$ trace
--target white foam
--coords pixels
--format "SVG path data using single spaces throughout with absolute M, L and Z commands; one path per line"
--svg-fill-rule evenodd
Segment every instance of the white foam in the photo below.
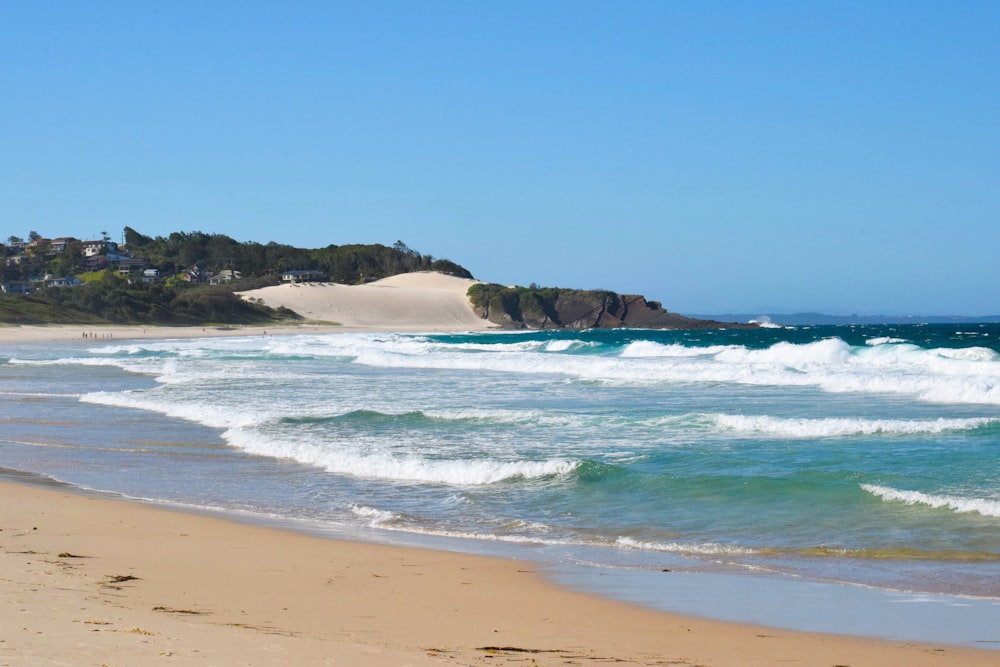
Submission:
M 0 396 L 31 397 L 58 398 L 78 398 L 80 394 L 70 393 L 38 392 L 12 391 L 0 390 Z
M 709 556 L 724 556 L 751 555 L 757 553 L 753 549 L 731 545 L 712 543 L 692 543 L 645 541 L 623 536 L 617 539 L 616 544 L 620 548 L 681 554 Z
M 719 427 L 738 432 L 767 434 L 793 438 L 829 437 L 882 434 L 894 435 L 935 434 L 950 431 L 972 430 L 1000 420 L 1000 418 L 979 418 L 919 420 L 876 420 L 857 418 L 781 418 L 763 415 L 755 416 L 743 415 L 717 414 L 709 416 Z
M 400 517 L 400 515 L 390 511 L 362 505 L 352 504 L 350 509 L 353 514 L 368 521 L 369 525 L 373 527 L 382 527 L 395 521 Z
M 492 410 L 468 408 L 469 409 L 425 410 L 424 415 L 436 419 L 460 421 L 464 420 L 477 421 L 485 423 L 518 424 L 559 427 L 578 427 L 593 422 L 594 418 L 590 416 L 548 412 L 540 410 L 508 410 L 498 409 Z
M 513 479 L 531 479 L 571 473 L 580 462 L 559 458 L 540 461 L 522 460 L 500 460 L 490 457 L 479 459 L 439 459 L 377 451 L 383 443 L 364 443 L 369 447 L 375 447 L 375 451 L 365 451 L 359 446 L 311 440 L 307 434 L 296 434 L 293 441 L 288 434 L 273 433 L 264 427 L 280 419 L 280 413 L 266 410 L 240 410 L 228 405 L 194 401 L 170 401 L 158 392 L 94 392 L 81 397 L 81 402 L 148 410 L 223 430 L 222 436 L 231 445 L 254 454 L 287 459 L 322 468 L 329 472 L 367 478 L 400 481 L 414 481 L 462 486 L 486 485 Z
M 903 339 L 891 337 L 875 337 L 865 341 L 866 345 L 873 346 L 892 344 L 908 343 L 909 341 Z
M 645 340 L 631 342 L 625 346 L 620 355 L 624 358 L 643 358 L 676 357 L 680 358 L 693 357 L 709 357 L 730 348 L 723 346 L 709 346 L 701 347 L 676 344 L 665 344 Z
M 968 348 L 956 348 L 958 349 L 943 348 L 933 351 L 940 356 L 950 359 L 978 362 L 996 362 L 1000 357 L 997 353 L 988 348 L 980 347 L 970 347 Z
M 721 352 L 716 356 L 717 360 L 732 364 L 762 364 L 795 369 L 807 369 L 818 366 L 843 365 L 851 360 L 851 347 L 840 338 L 828 338 L 822 340 L 804 344 L 796 344 L 785 342 L 779 342 L 765 349 L 750 349 L 740 346 L 733 346 Z
M 608 347 L 599 354 L 572 354 L 574 350 L 601 345 L 578 339 L 521 340 L 513 333 L 498 343 L 469 341 L 453 344 L 447 338 L 407 334 L 341 334 L 334 336 L 307 335 L 154 341 L 97 348 L 99 353 L 109 356 L 64 359 L 46 363 L 80 363 L 118 366 L 128 371 L 151 374 L 163 385 L 219 383 L 235 377 L 244 381 L 257 376 L 257 360 L 279 357 L 312 359 L 335 358 L 376 367 L 562 375 L 566 379 L 622 385 L 708 383 L 787 387 L 811 387 L 829 393 L 890 394 L 936 403 L 1000 405 L 1000 356 L 986 347 L 928 350 L 894 337 L 873 338 L 864 346 L 853 347 L 837 337 L 801 344 L 780 342 L 760 350 L 739 345 L 697 346 L 637 340 L 616 351 Z M 516 423 L 577 424 L 575 415 L 492 414 L 470 414 L 467 418 Z M 818 428 L 849 431 L 855 426 L 827 423 Z M 428 415 L 443 418 L 464 418 L 453 410 Z M 898 425 L 874 425 L 875 430 L 894 430 Z M 812 426 L 799 424 L 789 428 L 808 430 Z M 330 416 L 329 409 L 315 416 Z
M 425 457 L 412 454 L 401 454 L 378 450 L 391 444 L 378 441 L 371 443 L 315 441 L 304 438 L 292 441 L 250 429 L 230 429 L 222 435 L 230 444 L 251 453 L 278 458 L 285 458 L 321 468 L 328 472 L 364 478 L 396 481 L 433 483 L 457 486 L 478 486 L 518 479 L 533 479 L 568 474 L 579 466 L 579 462 L 560 458 L 537 461 L 527 460 L 500 460 L 491 457 L 454 459 Z
M 935 495 L 914 491 L 901 490 L 890 487 L 867 484 L 861 484 L 862 489 L 889 502 L 902 502 L 908 505 L 922 505 L 938 509 L 950 509 L 957 513 L 978 513 L 987 517 L 1000 517 L 1000 500 L 944 495 Z
M 748 321 L 749 324 L 755 324 L 762 328 L 771 329 L 775 329 L 786 328 L 781 325 L 775 324 L 770 317 L 765 315 Z
M 228 406 L 198 401 L 184 401 L 170 400 L 162 394 L 146 392 L 134 391 L 121 393 L 103 392 L 91 392 L 80 397 L 80 401 L 86 403 L 145 410 L 219 429 L 244 428 L 263 423 L 273 419 L 274 415 L 263 410 L 244 411 L 234 410 Z
M 593 348 L 598 347 L 598 343 L 575 340 L 550 340 L 544 345 L 544 350 L 548 352 L 567 352 Z

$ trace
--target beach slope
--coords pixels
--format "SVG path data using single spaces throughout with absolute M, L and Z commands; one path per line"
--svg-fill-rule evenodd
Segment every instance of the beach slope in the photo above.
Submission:
M 547 583 L 528 562 L 326 539 L 132 503 L 72 493 L 62 488 L 0 480 L 0 665 L 340 665 L 365 666 L 426 665 L 731 665 L 972 666 L 997 664 L 997 652 L 952 647 L 815 635 L 695 619 L 648 611 L 566 590 Z

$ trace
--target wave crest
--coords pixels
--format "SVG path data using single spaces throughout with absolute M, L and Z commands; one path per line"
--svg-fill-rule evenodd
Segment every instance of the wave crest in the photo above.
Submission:
M 977 513 L 987 517 L 1000 517 L 1000 501 L 980 498 L 970 498 L 958 496 L 928 494 L 916 491 L 901 490 L 890 487 L 867 484 L 862 484 L 861 488 L 867 492 L 879 497 L 888 502 L 902 502 L 908 505 L 922 505 L 937 509 L 949 509 L 957 513 Z
M 712 543 L 659 542 L 638 540 L 630 537 L 619 537 L 615 544 L 620 548 L 647 551 L 654 551 L 687 555 L 710 556 L 743 556 L 757 554 L 756 550 L 750 548 L 731 545 Z
M 973 430 L 991 424 L 1000 422 L 1000 418 L 967 418 L 923 420 L 896 420 L 892 419 L 876 420 L 856 418 L 825 418 L 815 419 L 717 414 L 710 417 L 719 427 L 739 432 L 768 434 L 794 438 L 823 437 L 833 437 L 882 434 L 894 435 L 934 434 L 950 431 Z

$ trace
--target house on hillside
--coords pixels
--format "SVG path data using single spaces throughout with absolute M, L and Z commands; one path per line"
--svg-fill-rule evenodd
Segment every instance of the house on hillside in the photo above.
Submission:
M 209 283 L 213 285 L 227 284 L 228 283 L 242 278 L 241 272 L 227 269 L 214 274 L 209 277 Z
M 186 282 L 195 283 L 199 283 L 203 282 L 207 279 L 206 272 L 201 269 L 198 265 L 194 265 L 179 274 L 180 278 Z
M 58 277 L 47 274 L 43 279 L 46 287 L 76 287 L 84 284 L 82 281 L 74 276 L 62 277 Z
M 0 292 L 7 294 L 28 295 L 31 291 L 31 284 L 27 281 L 13 281 L 1 284 L 0 285 Z
M 143 258 L 135 258 L 125 255 L 109 253 L 108 258 L 109 262 L 116 266 L 118 270 L 118 274 L 122 276 L 127 276 L 132 273 L 141 271 L 148 267 L 148 261 Z
M 85 258 L 88 258 L 100 255 L 107 247 L 107 243 L 102 240 L 83 241 L 83 253 Z
M 292 283 L 307 282 L 317 282 L 325 280 L 325 276 L 322 272 L 313 270 L 292 270 L 283 272 L 281 278 L 282 282 Z
M 48 255 L 53 254 L 51 245 L 53 240 L 40 237 L 32 240 L 27 243 L 25 249 L 26 254 L 33 258 L 37 259 L 46 257 Z
M 84 270 L 91 271 L 95 271 L 107 268 L 109 264 L 108 255 L 96 254 L 89 256 L 85 256 L 83 262 Z
M 54 253 L 61 253 L 65 251 L 68 244 L 77 240 L 72 237 L 59 237 L 51 241 L 50 251 Z

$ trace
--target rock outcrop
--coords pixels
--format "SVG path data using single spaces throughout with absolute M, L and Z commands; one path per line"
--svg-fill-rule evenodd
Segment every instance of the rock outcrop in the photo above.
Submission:
M 507 328 L 516 329 L 583 329 L 606 328 L 685 329 L 724 328 L 755 328 L 752 324 L 730 323 L 690 318 L 666 311 L 659 302 L 646 300 L 642 295 L 624 295 L 602 290 L 580 290 L 555 288 L 509 287 L 493 284 L 477 284 L 470 288 L 469 293 L 474 309 L 481 317 Z

